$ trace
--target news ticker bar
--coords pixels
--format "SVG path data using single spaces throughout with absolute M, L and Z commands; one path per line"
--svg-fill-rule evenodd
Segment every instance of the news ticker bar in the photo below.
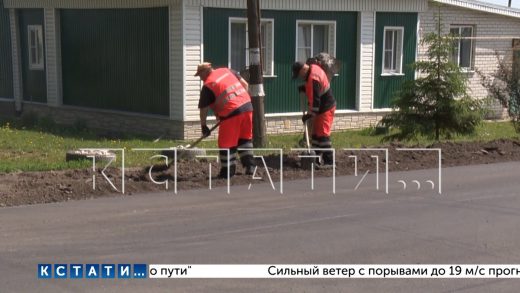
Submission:
M 145 264 L 60 264 L 38 264 L 38 278 L 43 279 L 130 279 L 257 279 L 394 279 L 520 279 L 520 265 L 390 265 L 203 265 Z

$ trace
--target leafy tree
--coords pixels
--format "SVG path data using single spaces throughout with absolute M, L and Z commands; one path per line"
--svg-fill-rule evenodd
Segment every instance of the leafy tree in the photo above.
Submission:
M 490 98 L 499 101 L 503 107 L 507 108 L 509 116 L 517 132 L 520 132 L 520 62 L 519 58 L 512 63 L 507 61 L 506 58 L 501 58 L 497 52 L 498 69 L 488 77 L 480 72 L 479 73 L 481 77 L 482 85 L 488 90 Z
M 450 61 L 450 57 L 453 52 L 454 36 L 441 34 L 442 28 L 440 15 L 437 20 L 437 32 L 427 34 L 420 43 L 428 47 L 427 54 L 428 60 L 415 62 L 410 66 L 419 73 L 417 80 L 406 81 L 392 102 L 393 111 L 384 117 L 380 124 L 386 127 L 396 127 L 398 131 L 385 137 L 386 140 L 409 140 L 424 136 L 438 140 L 442 137 L 450 138 L 454 135 L 474 133 L 482 117 L 480 102 L 470 98 L 467 93 L 467 79 L 465 75 L 457 65 Z

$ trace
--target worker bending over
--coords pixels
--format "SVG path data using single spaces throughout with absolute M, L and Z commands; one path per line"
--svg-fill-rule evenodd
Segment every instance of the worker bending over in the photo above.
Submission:
M 317 154 L 321 156 L 324 165 L 333 165 L 333 158 L 332 145 L 330 136 L 336 108 L 336 102 L 330 87 L 330 82 L 324 70 L 318 64 L 307 64 L 300 62 L 295 62 L 292 67 L 293 79 L 301 78 L 305 83 L 304 87 L 302 87 L 308 99 L 308 109 L 307 113 L 303 115 L 302 120 L 304 123 L 311 118 L 313 123 L 312 136 L 312 147 L 317 149 L 321 148 L 330 150 L 316 151 Z
M 210 108 L 213 112 L 220 123 L 218 137 L 218 147 L 222 149 L 229 149 L 229 161 L 227 156 L 228 152 L 224 150 L 220 150 L 220 169 L 219 178 L 227 178 L 229 172 L 230 178 L 235 175 L 236 169 L 237 149 L 246 149 L 238 152 L 241 162 L 245 169 L 246 175 L 252 175 L 255 167 L 252 149 L 252 116 L 253 108 L 248 90 L 248 84 L 238 73 L 234 72 L 227 68 L 222 68 L 214 69 L 210 63 L 203 63 L 198 66 L 195 76 L 199 76 L 204 83 L 200 96 L 199 104 L 201 127 L 203 136 L 209 136 L 211 133 L 207 125 L 207 116 Z

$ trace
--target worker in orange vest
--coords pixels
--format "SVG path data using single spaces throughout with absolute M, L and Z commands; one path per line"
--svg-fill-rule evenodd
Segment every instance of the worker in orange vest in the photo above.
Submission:
M 221 167 L 220 169 L 219 178 L 227 178 L 229 172 L 230 177 L 235 175 L 236 169 L 237 149 L 241 149 L 238 154 L 247 175 L 253 175 L 255 166 L 252 148 L 253 148 L 252 139 L 253 135 L 252 130 L 252 116 L 253 108 L 250 95 L 248 93 L 248 84 L 238 73 L 226 68 L 222 68 L 214 69 L 210 63 L 203 63 L 198 66 L 195 76 L 199 76 L 204 83 L 204 85 L 201 91 L 199 103 L 201 126 L 203 136 L 209 136 L 211 133 L 207 125 L 207 116 L 210 108 L 220 122 L 218 137 L 218 147 L 222 149 L 229 149 L 229 159 L 227 151 L 221 150 L 219 155 Z
M 295 62 L 292 67 L 293 79 L 299 78 L 305 81 L 305 85 L 300 87 L 300 91 L 304 91 L 308 99 L 308 109 L 307 113 L 303 115 L 302 120 L 304 123 L 311 118 L 313 123 L 312 136 L 312 147 L 315 148 L 329 149 L 315 152 L 321 156 L 324 165 L 333 165 L 333 156 L 331 138 L 330 138 L 336 107 L 336 102 L 331 89 L 329 80 L 324 70 L 318 64 L 308 64 L 300 62 Z

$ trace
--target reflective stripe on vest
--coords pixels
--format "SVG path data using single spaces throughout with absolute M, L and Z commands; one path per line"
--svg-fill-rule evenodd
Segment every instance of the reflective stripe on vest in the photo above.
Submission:
M 221 117 L 225 117 L 227 116 L 236 109 L 250 101 L 250 97 L 246 90 L 242 85 L 233 72 L 226 68 L 221 68 L 215 70 L 209 75 L 204 84 L 208 88 L 212 91 L 215 96 L 215 102 L 210 106 L 217 116 Z

